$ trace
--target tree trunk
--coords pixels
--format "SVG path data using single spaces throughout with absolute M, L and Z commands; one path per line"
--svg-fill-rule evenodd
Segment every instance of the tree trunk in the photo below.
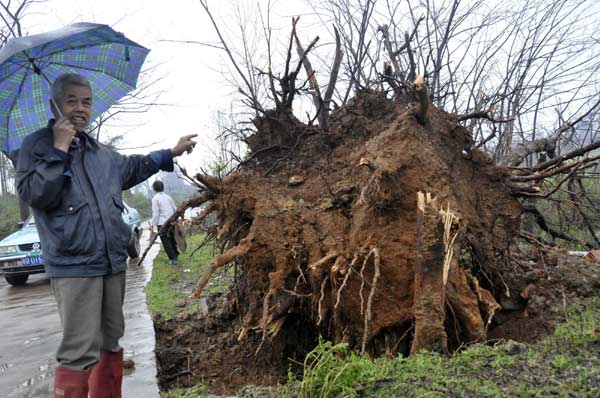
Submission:
M 448 352 L 447 337 L 444 329 L 445 313 L 445 299 L 444 266 L 445 253 L 444 244 L 444 227 L 437 206 L 437 201 L 428 194 L 424 195 L 419 191 L 418 195 L 417 218 L 417 252 L 414 285 L 414 300 L 413 304 L 414 322 L 414 337 L 411 348 L 411 353 L 415 353 L 422 349 L 438 352 Z

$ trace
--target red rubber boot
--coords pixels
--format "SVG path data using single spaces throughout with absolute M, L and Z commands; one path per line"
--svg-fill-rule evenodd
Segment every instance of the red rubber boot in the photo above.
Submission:
M 88 381 L 90 374 L 90 370 L 77 370 L 59 367 L 55 369 L 54 388 L 54 398 L 88 398 Z
M 121 391 L 123 372 L 123 351 L 115 352 L 101 351 L 100 360 L 93 369 L 89 381 L 89 388 L 90 398 L 121 398 Z

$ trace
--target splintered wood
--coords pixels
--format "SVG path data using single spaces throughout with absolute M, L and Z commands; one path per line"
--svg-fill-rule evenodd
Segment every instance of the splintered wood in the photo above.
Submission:
M 425 82 L 424 78 L 422 76 L 418 76 L 414 82 L 414 89 L 419 105 L 415 116 L 418 122 L 423 125 L 427 123 L 427 115 L 430 104 L 429 94 Z
M 413 305 L 414 319 L 414 337 L 411 348 L 413 353 L 425 348 L 432 351 L 443 352 L 448 352 L 447 337 L 444 324 L 446 317 L 446 299 L 445 295 L 447 280 L 454 254 L 454 246 L 458 233 L 458 217 L 451 212 L 448 205 L 446 210 L 441 209 L 436 199 L 428 193 L 417 192 L 417 253 L 414 283 L 414 301 Z

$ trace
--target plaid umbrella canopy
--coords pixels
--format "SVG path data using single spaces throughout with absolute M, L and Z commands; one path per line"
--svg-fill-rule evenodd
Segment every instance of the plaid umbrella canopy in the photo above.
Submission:
M 135 87 L 140 70 L 149 50 L 128 39 L 122 34 L 105 25 L 88 23 L 76 23 L 60 29 L 41 34 L 11 39 L 0 51 L 0 150 L 10 152 L 18 149 L 24 136 L 44 127 L 52 116 L 49 105 L 51 82 L 63 73 L 78 73 L 86 77 L 92 85 L 93 97 L 92 120 L 107 109 Z

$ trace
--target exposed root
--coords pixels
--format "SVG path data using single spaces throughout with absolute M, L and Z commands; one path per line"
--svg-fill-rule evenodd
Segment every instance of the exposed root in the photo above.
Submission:
M 214 194 L 218 194 L 222 192 L 223 181 L 216 177 L 208 175 L 198 173 L 195 177 L 201 184 L 203 184 L 206 189 Z
M 454 245 L 459 233 L 458 225 L 460 219 L 455 214 L 451 212 L 448 204 L 447 210 L 439 210 L 442 217 L 444 226 L 444 243 L 445 253 L 443 271 L 443 286 L 446 286 L 451 263 L 454 256 Z
M 412 344 L 411 353 L 414 353 L 424 348 L 430 350 L 444 352 L 448 350 L 447 336 L 444 325 L 446 318 L 446 286 L 451 265 L 454 260 L 454 242 L 458 235 L 458 228 L 452 233 L 453 225 L 458 225 L 458 218 L 450 210 L 448 205 L 447 210 L 440 209 L 437 199 L 428 193 L 417 192 L 417 260 L 414 285 L 414 295 L 415 337 Z
M 309 270 L 314 270 L 320 268 L 328 263 L 332 260 L 337 258 L 340 255 L 336 252 L 332 252 L 311 265 L 308 266 Z
M 205 272 L 197 283 L 192 294 L 195 298 L 199 298 L 203 290 L 213 274 L 219 268 L 231 262 L 236 258 L 246 255 L 251 250 L 252 246 L 253 235 L 252 232 L 250 234 L 240 241 L 240 244 L 230 249 L 226 252 L 213 258 L 209 267 Z
M 260 327 L 262 334 L 261 341 L 256 350 L 254 355 L 257 355 L 260 351 L 262 347 L 267 336 L 268 323 L 267 320 L 269 312 L 270 300 L 272 294 L 272 290 L 269 291 L 265 296 L 263 300 L 262 309 L 261 323 Z
M 364 273 L 367 263 L 366 258 L 362 265 L 360 272 L 361 284 L 360 288 L 359 293 L 361 304 L 360 315 L 362 316 L 364 313 L 364 300 L 363 291 L 365 283 Z
M 330 278 L 327 274 L 321 284 L 320 293 L 320 297 L 318 303 L 318 314 L 317 325 L 320 325 L 323 319 L 323 315 L 322 308 L 323 302 L 325 295 L 325 286 L 329 279 Z
M 358 254 L 357 256 L 356 254 L 350 265 L 348 271 L 347 269 L 342 283 L 340 287 L 337 292 L 336 302 L 334 306 L 334 311 L 337 310 L 339 304 L 341 300 L 341 296 L 342 292 L 346 286 L 346 285 L 351 273 L 350 270 L 352 270 L 358 258 Z M 333 274 L 333 269 L 332 272 Z
M 364 318 L 364 332 L 362 341 L 361 354 L 365 352 L 368 340 L 369 334 L 369 323 L 372 318 L 372 307 L 373 299 L 377 285 L 378 280 L 380 276 L 380 254 L 378 248 L 373 248 L 367 257 L 367 260 L 370 256 L 372 252 L 374 260 L 374 276 L 373 276 L 371 288 L 367 303 L 367 307 L 366 312 Z
M 487 329 L 493 318 L 497 310 L 501 308 L 501 307 L 494 298 L 489 291 L 480 287 L 477 279 L 469 274 L 470 282 L 474 288 L 476 294 L 479 302 L 483 307 L 486 315 L 485 324 L 485 328 Z
M 421 124 L 426 124 L 428 120 L 427 117 L 427 113 L 430 105 L 430 101 L 428 92 L 423 76 L 418 76 L 414 82 L 414 90 L 419 104 L 419 108 L 415 114 L 417 121 Z
M 359 198 L 356 205 L 358 206 L 367 205 L 369 202 L 368 198 L 370 195 L 370 191 L 379 191 L 379 186 L 376 174 L 372 174 L 368 181 L 362 189 Z

